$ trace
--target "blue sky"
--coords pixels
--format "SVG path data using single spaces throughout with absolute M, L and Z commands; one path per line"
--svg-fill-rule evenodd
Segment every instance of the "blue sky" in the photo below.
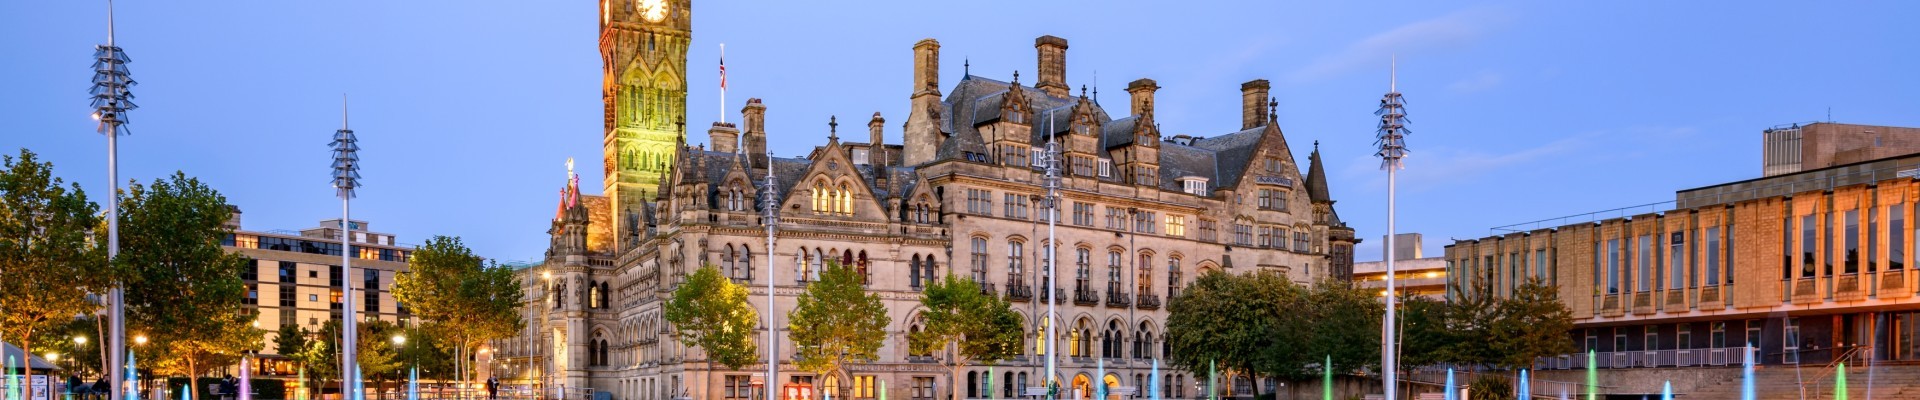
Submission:
M 1760 131 L 1772 125 L 1828 119 L 1851 123 L 1920 126 L 1920 81 L 1912 76 L 1920 5 L 1901 2 L 1170 2 L 1159 1 L 797 2 L 695 1 L 688 126 L 707 126 L 719 113 L 715 62 L 720 42 L 728 44 L 729 121 L 749 96 L 766 99 L 771 146 L 783 156 L 823 143 L 830 114 L 860 120 L 877 110 L 889 118 L 888 140 L 897 143 L 908 103 L 912 43 L 928 36 L 942 41 L 942 86 L 949 89 L 969 63 L 974 74 L 1006 80 L 1017 69 L 1030 83 L 1035 69 L 1033 37 L 1050 34 L 1068 38 L 1068 84 L 1098 86 L 1103 104 L 1125 104 L 1124 83 L 1144 76 L 1159 81 L 1158 117 L 1168 134 L 1218 135 L 1238 128 L 1238 84 L 1258 77 L 1272 80 L 1283 128 L 1301 164 L 1315 139 L 1321 141 L 1338 210 L 1368 240 L 1358 251 L 1360 261 L 1377 259 L 1385 220 L 1385 177 L 1370 154 L 1374 106 L 1388 85 L 1389 57 L 1399 55 L 1399 88 L 1408 98 L 1414 136 L 1399 192 L 1399 230 L 1425 233 L 1427 254 L 1436 254 L 1449 238 L 1484 237 L 1492 226 L 1670 200 L 1674 190 L 1759 176 Z M 539 258 L 567 157 L 597 166 L 601 123 L 595 1 L 136 1 L 119 2 L 119 42 L 132 57 L 139 108 L 121 150 L 122 178 L 148 181 L 180 169 L 209 183 L 246 211 L 245 229 L 301 229 L 339 214 L 328 180 L 327 141 L 340 122 L 340 95 L 351 95 L 353 127 L 362 138 L 365 184 L 354 216 L 414 244 L 432 235 L 459 235 L 481 255 L 507 260 Z M 99 198 L 105 184 L 104 138 L 92 132 L 86 95 L 92 46 L 105 40 L 105 2 L 69 0 L 0 2 L 0 150 L 32 149 Z M 600 182 L 598 168 L 582 168 L 583 182 Z

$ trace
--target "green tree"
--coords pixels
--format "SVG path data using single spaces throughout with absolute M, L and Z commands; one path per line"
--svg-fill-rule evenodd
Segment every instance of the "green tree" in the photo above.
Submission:
M 929 354 L 937 350 L 946 353 L 949 361 L 951 382 L 959 382 L 959 372 L 970 364 L 991 364 L 1020 353 L 1023 340 L 1020 318 L 1003 299 L 984 293 L 979 285 L 969 278 L 960 278 L 949 273 L 944 280 L 937 281 L 926 288 L 921 300 L 925 325 L 922 330 L 909 335 L 909 344 L 915 353 Z M 951 394 L 958 400 L 960 391 L 954 390 Z
M 399 357 L 399 350 L 392 341 L 393 335 L 402 331 L 397 324 L 384 320 L 370 320 L 357 325 L 357 348 L 356 359 L 365 378 L 375 381 L 374 387 L 378 388 L 380 382 L 397 378 L 394 374 L 400 371 L 402 366 Z M 380 391 L 382 399 L 385 391 Z
M 33 349 L 40 332 L 71 322 L 76 314 L 86 314 L 99 307 L 87 299 L 87 294 L 102 292 L 113 283 L 114 274 L 104 261 L 104 251 L 91 243 L 93 231 L 101 222 L 96 204 L 90 202 L 77 184 L 68 184 L 52 174 L 52 163 L 37 161 L 36 154 L 22 148 L 18 158 L 5 156 L 0 171 L 0 294 L 0 336 L 23 349 Z
M 817 281 L 810 284 L 798 299 L 796 307 L 789 313 L 790 335 L 796 347 L 796 364 L 800 369 L 822 375 L 840 371 L 843 364 L 849 360 L 874 360 L 884 340 L 887 321 L 886 311 L 877 294 L 867 292 L 860 281 L 864 278 L 851 269 L 836 262 L 829 262 Z
M 309 337 L 310 333 L 300 326 L 295 324 L 284 324 L 277 330 L 273 340 L 275 353 L 282 356 L 293 357 L 306 349 L 311 341 Z
M 510 269 L 494 263 L 484 263 L 456 237 L 436 236 L 414 251 L 409 260 L 409 270 L 397 275 L 393 287 L 394 296 L 417 316 L 433 322 L 433 333 L 440 336 L 437 342 L 452 347 L 456 361 L 456 379 L 464 380 L 469 377 L 465 369 L 465 362 L 471 352 L 488 341 L 512 336 L 525 326 L 518 314 L 522 293 Z
M 443 344 L 432 332 L 439 330 L 433 327 L 438 322 L 428 322 L 427 325 L 410 325 L 402 328 L 403 335 L 407 338 L 395 360 L 402 363 L 401 373 L 407 373 L 413 369 L 418 369 L 421 379 L 453 379 L 453 362 L 455 357 L 449 350 L 453 347 Z
M 702 266 L 674 291 L 672 297 L 664 306 L 664 317 L 675 329 L 675 336 L 684 345 L 698 347 L 705 351 L 710 360 L 736 370 L 758 360 L 754 337 L 757 330 L 757 315 L 748 302 L 748 292 L 745 287 L 732 282 L 710 263 Z
M 1496 366 L 1509 369 L 1520 369 L 1531 368 L 1537 358 L 1570 353 L 1574 351 L 1573 341 L 1566 335 L 1572 329 L 1571 312 L 1559 299 L 1557 288 L 1543 284 L 1536 278 L 1529 281 L 1516 288 L 1511 296 L 1501 301 L 1497 308 L 1499 318 L 1491 326 L 1493 354 L 1500 355 L 1489 361 Z
M 1376 292 L 1357 287 L 1349 281 L 1327 279 L 1319 282 L 1303 297 L 1299 309 L 1308 310 L 1311 337 L 1306 354 L 1330 357 L 1334 368 L 1341 370 L 1354 370 L 1379 366 L 1381 344 L 1379 330 L 1384 314 L 1384 304 Z M 1318 371 L 1302 371 L 1310 374 Z M 1297 374 L 1289 378 L 1300 378 Z
M 260 349 L 262 332 L 251 327 L 253 316 L 243 314 L 242 301 L 246 290 L 239 273 L 251 263 L 246 257 L 226 251 L 221 244 L 232 232 L 225 224 L 233 213 L 224 196 L 197 180 L 177 171 L 172 177 L 154 180 L 151 185 L 132 184 L 120 205 L 122 252 L 112 261 L 126 272 L 126 313 L 132 331 L 147 333 L 151 340 L 147 347 L 156 350 L 158 367 L 196 378 L 211 370 L 229 365 L 246 352 Z M 195 380 L 193 385 L 196 398 L 203 387 Z
M 1434 365 L 1449 361 L 1445 352 L 1448 347 L 1463 339 L 1454 333 L 1447 325 L 1448 304 L 1421 296 L 1411 296 L 1404 299 L 1399 310 L 1402 332 L 1400 366 L 1403 370 L 1421 366 Z
M 1213 363 L 1253 376 L 1257 386 L 1260 374 L 1301 375 L 1305 365 L 1320 361 L 1322 355 L 1309 355 L 1305 346 L 1310 336 L 1306 314 L 1298 308 L 1303 296 L 1299 287 L 1278 274 L 1260 273 L 1241 275 L 1210 272 L 1202 275 L 1168 303 L 1167 337 L 1170 349 L 1169 364 L 1191 371 L 1204 371 Z
M 55 363 L 70 372 L 84 376 L 93 376 L 95 371 L 99 371 L 101 350 L 97 328 L 98 319 L 90 313 L 77 318 L 73 318 L 52 328 L 41 331 L 38 335 L 47 339 L 35 341 L 31 347 L 24 348 L 31 354 L 57 353 L 60 359 Z M 76 338 L 84 339 L 86 343 L 77 343 Z

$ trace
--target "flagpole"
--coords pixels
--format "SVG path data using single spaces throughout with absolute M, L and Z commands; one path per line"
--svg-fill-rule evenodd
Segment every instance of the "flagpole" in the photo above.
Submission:
M 723 42 L 720 45 L 720 104 L 720 122 L 724 123 L 726 120 L 726 103 L 725 99 L 726 93 L 726 74 L 724 62 L 724 52 L 725 46 Z

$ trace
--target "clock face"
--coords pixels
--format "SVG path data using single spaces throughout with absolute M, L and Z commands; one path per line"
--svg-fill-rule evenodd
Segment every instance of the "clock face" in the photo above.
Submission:
M 665 0 L 637 0 L 638 10 L 639 14 L 645 21 L 652 22 L 659 22 L 665 19 L 668 11 L 668 7 Z

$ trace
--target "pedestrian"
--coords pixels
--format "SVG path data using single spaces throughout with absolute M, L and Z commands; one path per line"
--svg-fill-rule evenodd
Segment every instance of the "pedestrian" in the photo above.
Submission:
M 499 381 L 494 377 L 490 376 L 486 382 L 486 389 L 488 393 L 488 400 L 496 400 L 499 387 Z
M 103 400 L 111 400 L 112 396 L 112 391 L 107 376 L 103 373 L 93 385 L 92 392 L 97 395 L 97 397 Z
M 224 400 L 230 400 L 234 398 L 237 391 L 237 381 L 230 375 L 224 375 L 222 380 L 220 381 L 218 390 L 220 398 Z

